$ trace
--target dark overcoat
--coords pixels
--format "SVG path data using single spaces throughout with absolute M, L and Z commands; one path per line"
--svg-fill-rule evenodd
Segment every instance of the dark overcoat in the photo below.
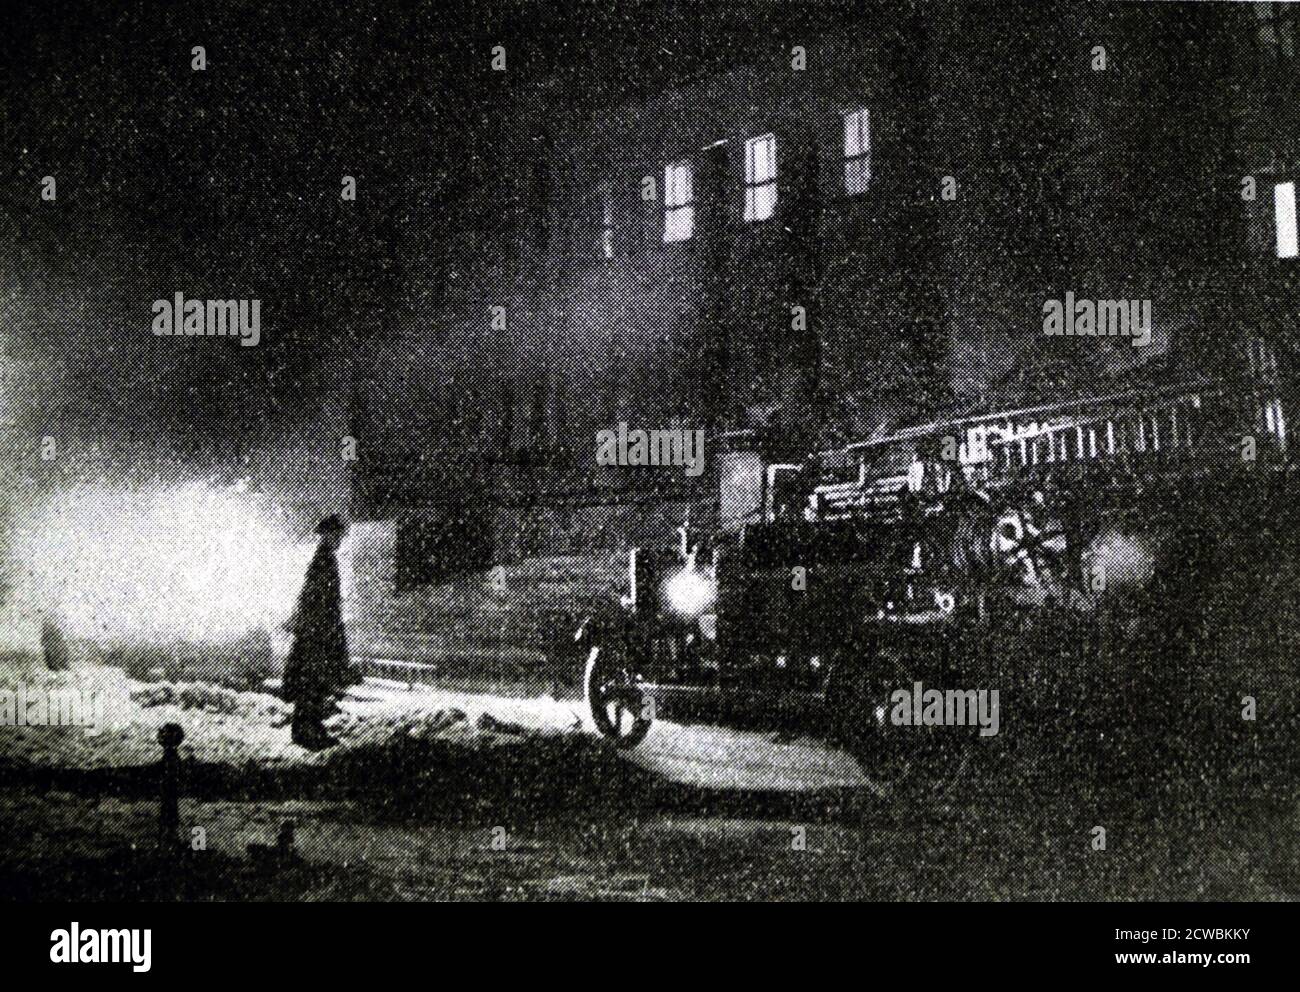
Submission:
M 281 695 L 287 701 L 308 705 L 319 705 L 328 697 L 341 694 L 347 687 L 361 680 L 350 663 L 345 626 L 342 619 L 340 577 L 335 553 L 323 540 L 311 560 L 290 627 L 294 640 L 285 664 Z

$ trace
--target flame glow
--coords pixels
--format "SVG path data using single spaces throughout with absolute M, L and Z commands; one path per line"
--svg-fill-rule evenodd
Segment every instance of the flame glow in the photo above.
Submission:
M 1148 540 L 1138 535 L 1125 533 L 1115 528 L 1107 528 L 1098 534 L 1084 550 L 1083 559 L 1087 575 L 1093 575 L 1093 569 L 1100 568 L 1105 578 L 1105 591 L 1112 594 L 1145 588 L 1153 581 L 1155 568 L 1155 554 Z
M 10 572 L 16 573 L 15 594 L 28 622 L 39 624 L 39 613 L 55 612 L 69 635 L 99 640 L 162 641 L 227 641 L 260 626 L 274 632 L 290 614 L 315 543 L 294 537 L 281 511 L 255 495 L 194 483 L 177 487 L 127 491 L 101 485 L 82 487 L 57 495 L 25 519 L 15 521 Z

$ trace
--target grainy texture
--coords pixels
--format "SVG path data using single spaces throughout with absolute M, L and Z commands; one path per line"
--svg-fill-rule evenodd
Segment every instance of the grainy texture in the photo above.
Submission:
M 842 900 L 1274 900 L 1300 897 L 1295 778 L 1300 709 L 1295 443 L 1299 10 L 1290 5 L 958 0 L 871 3 L 517 2 L 136 3 L 16 3 L 0 40 L 4 175 L 0 180 L 0 784 L 0 894 L 12 900 Z M 159 793 L 179 789 L 179 827 L 158 824 Z

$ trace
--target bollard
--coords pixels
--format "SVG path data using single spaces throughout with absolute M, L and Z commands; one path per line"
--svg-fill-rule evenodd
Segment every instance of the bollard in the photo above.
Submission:
M 41 632 L 41 640 L 44 659 L 49 671 L 62 671 L 70 668 L 69 657 L 69 652 L 62 632 L 57 624 L 52 620 L 47 618 L 42 621 Z
M 173 856 L 181 850 L 179 809 L 180 771 L 179 745 L 184 741 L 184 731 L 177 723 L 167 723 L 160 728 L 157 738 L 163 749 L 163 756 L 160 765 L 160 809 L 158 842 L 160 850 Z
M 293 820 L 287 820 L 282 823 L 277 839 L 277 851 L 281 858 L 287 860 L 296 856 L 295 837 L 295 825 Z

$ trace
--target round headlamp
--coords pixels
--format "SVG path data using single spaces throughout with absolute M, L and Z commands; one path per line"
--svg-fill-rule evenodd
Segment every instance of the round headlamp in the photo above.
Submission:
M 715 599 L 716 589 L 713 581 L 694 569 L 684 569 L 668 579 L 663 585 L 663 597 L 668 607 L 675 612 L 685 617 L 697 617 L 711 607 Z

